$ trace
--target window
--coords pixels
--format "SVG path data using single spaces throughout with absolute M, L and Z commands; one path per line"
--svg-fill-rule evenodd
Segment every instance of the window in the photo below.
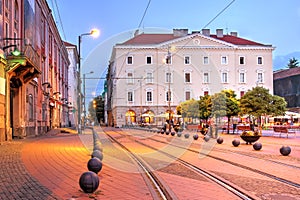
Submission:
M 153 83 L 153 73 L 151 72 L 147 72 L 146 75 L 146 83 Z
M 146 59 L 146 64 L 152 64 L 152 56 L 147 56 Z
M 222 72 L 222 83 L 228 83 L 228 73 L 226 72 Z
M 226 56 L 222 56 L 221 59 L 221 64 L 227 64 L 228 60 Z
M 245 93 L 245 91 L 240 91 L 240 97 L 243 97 Z
M 245 83 L 246 82 L 245 79 L 245 73 L 244 72 L 240 72 L 239 75 L 239 82 L 241 83 Z
M 166 94 L 166 101 L 171 101 L 171 91 L 167 91 Z
M 190 57 L 189 56 L 185 56 L 184 59 L 184 64 L 187 64 L 185 65 L 190 64 Z
M 127 94 L 127 98 L 128 102 L 133 102 L 133 92 L 131 91 L 130 90 Z
M 204 56 L 203 59 L 203 64 L 209 64 L 209 60 L 207 56 Z
M 207 72 L 206 71 L 203 75 L 203 83 L 209 83 L 209 73 Z
M 34 107 L 33 100 L 33 96 L 34 95 L 30 94 L 28 96 L 28 102 L 29 108 L 28 106 L 29 112 L 29 119 L 31 122 L 34 118 Z
M 165 76 L 166 79 L 165 79 L 166 83 L 171 83 L 172 81 L 172 76 L 171 72 L 167 72 L 166 74 L 166 78 Z
M 263 58 L 259 56 L 258 58 L 257 56 L 257 64 L 259 64 L 259 65 L 263 64 Z
M 240 65 L 244 65 L 245 63 L 245 57 L 241 56 L 240 58 L 239 56 L 239 63 Z
M 152 102 L 152 91 L 147 91 L 146 94 L 146 98 L 147 102 Z
M 127 59 L 127 64 L 133 64 L 133 57 L 132 56 L 128 56 Z
M 190 72 L 186 72 L 185 75 L 185 83 L 191 83 L 191 73 Z
M 186 91 L 185 94 L 185 99 L 186 101 L 191 99 L 191 92 L 190 91 Z
M 171 55 L 167 55 L 166 58 L 166 64 L 171 64 L 172 62 L 172 56 Z
M 132 72 L 128 72 L 127 75 L 127 83 L 129 84 L 133 84 L 134 83 L 133 74 Z
M 257 75 L 257 82 L 259 83 L 263 83 L 263 73 L 261 72 L 260 71 Z

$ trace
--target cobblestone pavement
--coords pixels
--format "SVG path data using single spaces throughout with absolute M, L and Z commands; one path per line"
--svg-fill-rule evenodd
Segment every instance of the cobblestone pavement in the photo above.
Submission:
M 49 200 L 54 199 L 60 199 L 52 193 L 49 189 L 44 186 L 36 179 L 26 170 L 25 166 L 22 161 L 21 156 L 21 152 L 25 144 L 29 140 L 15 140 L 11 142 L 7 142 L 0 146 L 0 199 L 6 200 L 15 199 L 38 200 L 45 199 Z

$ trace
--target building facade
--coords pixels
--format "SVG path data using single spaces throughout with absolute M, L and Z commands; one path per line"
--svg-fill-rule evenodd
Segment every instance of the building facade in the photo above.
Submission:
M 68 70 L 68 82 L 73 84 L 69 84 L 68 93 L 68 102 L 69 110 L 68 108 L 69 116 L 69 126 L 78 126 L 78 109 L 77 100 L 79 91 L 77 86 L 78 84 L 78 78 L 77 78 L 79 75 L 77 69 L 78 58 L 78 54 L 76 45 L 71 44 L 65 41 L 65 45 L 67 49 L 70 62 L 70 64 Z
M 233 89 L 239 98 L 250 89 L 256 86 L 262 86 L 273 92 L 272 54 L 274 47 L 245 39 L 237 36 L 236 32 L 224 35 L 222 29 L 217 29 L 215 34 L 211 34 L 209 29 L 189 33 L 187 29 L 174 29 L 172 34 L 137 34 L 131 39 L 121 44 L 116 44 L 113 49 L 107 75 L 107 110 L 108 124 L 120 127 L 127 124 L 139 123 L 144 122 L 152 124 L 157 123 L 155 116 L 163 116 L 169 113 L 176 114 L 176 106 L 182 102 L 193 98 L 196 99 L 206 94 L 213 94 L 219 92 L 224 89 Z
M 14 137 L 22 137 L 42 134 L 54 127 L 65 126 L 68 124 L 68 106 L 66 103 L 68 92 L 68 69 L 69 63 L 67 50 L 60 36 L 58 31 L 50 9 L 45 0 L 3 0 L 1 4 L 0 15 L 1 58 L 2 58 L 0 74 L 1 87 L 0 91 L 0 106 L 5 109 L 5 114 L 0 113 L 0 136 L 1 141 L 10 140 Z M 3 97 L 5 103 L 3 104 Z
M 274 83 L 274 94 L 282 97 L 286 100 L 288 109 L 295 112 L 300 112 L 300 67 L 298 67 L 294 68 L 275 71 L 273 75 Z

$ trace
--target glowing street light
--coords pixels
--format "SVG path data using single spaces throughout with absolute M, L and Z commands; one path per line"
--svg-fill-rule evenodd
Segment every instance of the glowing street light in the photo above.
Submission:
M 82 103 L 81 86 L 81 41 L 83 36 L 87 36 L 90 35 L 95 38 L 99 36 L 100 35 L 100 31 L 97 29 L 93 29 L 88 33 L 84 33 L 79 35 L 78 38 L 78 96 L 79 94 L 78 101 L 78 134 L 80 134 L 82 133 L 81 126 L 81 109 Z

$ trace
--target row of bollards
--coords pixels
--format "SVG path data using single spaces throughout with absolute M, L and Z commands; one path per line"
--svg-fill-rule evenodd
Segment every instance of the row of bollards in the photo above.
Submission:
M 92 193 L 96 191 L 99 186 L 100 182 L 100 180 L 98 174 L 101 170 L 102 168 L 103 152 L 103 148 L 101 143 L 96 132 L 92 129 L 93 135 L 93 151 L 91 155 L 91 157 L 87 163 L 87 167 L 89 171 L 85 172 L 80 176 L 79 183 L 81 189 L 86 193 Z
M 291 148 L 288 146 L 283 145 L 279 150 L 280 154 L 284 156 L 288 156 L 291 152 Z M 262 148 L 262 144 L 259 142 L 255 142 L 253 145 L 253 149 L 257 151 L 261 150 Z M 162 130 L 158 130 L 157 133 L 165 134 L 167 135 L 172 134 L 170 135 L 175 136 L 176 134 L 176 132 L 171 132 Z M 240 140 L 236 138 L 232 141 L 232 145 L 235 147 L 238 147 L 240 144 Z M 222 144 L 224 141 L 225 140 L 221 137 L 218 137 L 216 141 L 217 141 L 218 144 Z M 210 136 L 206 134 L 203 138 L 204 141 L 207 142 L 210 140 Z M 199 136 L 197 133 L 193 135 L 193 139 L 196 140 L 198 140 Z M 190 136 L 190 134 L 189 133 L 185 133 L 184 136 L 185 138 L 189 138 Z M 177 135 L 179 137 L 181 137 L 182 133 L 183 132 L 177 132 Z
M 283 145 L 279 150 L 280 154 L 284 156 L 288 156 L 291 152 L 291 148 L 289 146 Z M 256 142 L 252 145 L 254 150 L 258 151 L 262 149 L 262 143 L 258 142 Z M 238 147 L 240 144 L 240 140 L 236 138 L 233 141 L 232 139 L 232 144 L 234 147 Z M 217 143 L 221 144 L 223 142 L 223 140 L 223 138 L 222 140 L 220 136 L 218 139 L 217 138 Z M 218 140 L 221 140 L 222 142 L 219 142 Z

